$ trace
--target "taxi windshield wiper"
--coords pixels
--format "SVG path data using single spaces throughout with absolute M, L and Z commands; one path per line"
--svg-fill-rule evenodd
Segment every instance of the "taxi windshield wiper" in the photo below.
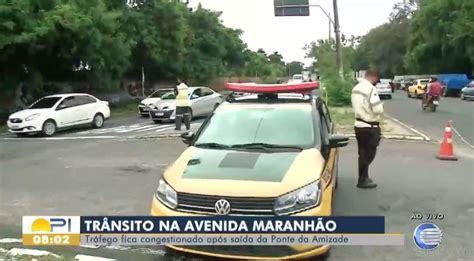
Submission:
M 198 143 L 193 146 L 197 147 L 206 148 L 225 149 L 230 148 L 230 146 L 224 144 L 216 143 Z
M 231 148 L 237 148 L 256 149 L 281 149 L 302 151 L 303 149 L 302 147 L 289 145 L 283 145 L 264 143 L 248 143 L 246 144 L 240 144 L 232 145 Z

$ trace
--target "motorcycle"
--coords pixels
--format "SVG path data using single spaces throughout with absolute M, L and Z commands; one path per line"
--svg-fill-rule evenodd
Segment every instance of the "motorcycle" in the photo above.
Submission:
M 433 113 L 434 113 L 439 105 L 440 96 L 431 96 L 428 101 L 426 95 L 424 95 L 422 102 L 422 109 L 424 110 L 429 107 Z

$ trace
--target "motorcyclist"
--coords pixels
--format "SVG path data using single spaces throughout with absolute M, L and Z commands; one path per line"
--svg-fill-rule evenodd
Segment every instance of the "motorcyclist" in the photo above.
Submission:
M 426 106 L 428 106 L 434 97 L 438 97 L 441 95 L 442 91 L 442 86 L 441 84 L 436 77 L 432 77 L 434 78 L 431 78 L 430 83 L 426 86 L 424 104 Z

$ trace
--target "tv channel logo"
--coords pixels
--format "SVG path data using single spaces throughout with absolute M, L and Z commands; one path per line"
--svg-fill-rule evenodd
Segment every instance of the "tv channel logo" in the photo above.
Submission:
M 430 222 L 426 222 L 419 225 L 415 228 L 413 238 L 414 236 L 414 242 L 417 247 L 423 250 L 433 250 L 441 244 L 442 240 L 442 230 L 435 224 Z
M 80 216 L 23 216 L 23 233 L 34 234 L 80 234 Z

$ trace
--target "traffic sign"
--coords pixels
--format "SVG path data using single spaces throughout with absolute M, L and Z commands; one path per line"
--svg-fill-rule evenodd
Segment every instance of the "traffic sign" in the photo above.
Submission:
M 309 7 L 309 0 L 274 0 L 274 4 L 275 16 L 309 16 L 310 14 Z

